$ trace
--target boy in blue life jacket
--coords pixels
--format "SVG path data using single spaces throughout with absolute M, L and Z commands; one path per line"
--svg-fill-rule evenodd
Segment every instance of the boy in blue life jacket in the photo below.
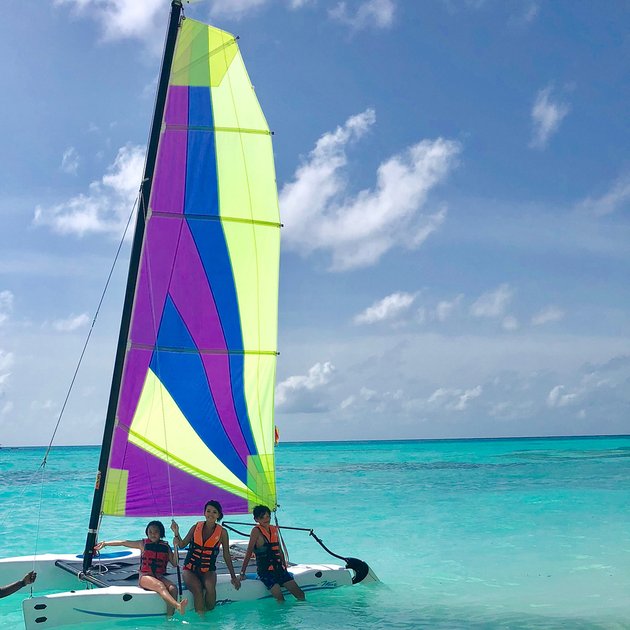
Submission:
M 267 506 L 260 505 L 253 508 L 253 517 L 257 524 L 252 530 L 247 550 L 243 562 L 240 575 L 241 580 L 246 579 L 246 569 L 251 557 L 255 553 L 257 565 L 257 572 L 259 578 L 278 602 L 285 601 L 281 588 L 285 588 L 300 601 L 305 600 L 305 595 L 295 581 L 293 574 L 287 571 L 287 564 L 279 542 L 278 528 L 270 524 L 271 512 Z

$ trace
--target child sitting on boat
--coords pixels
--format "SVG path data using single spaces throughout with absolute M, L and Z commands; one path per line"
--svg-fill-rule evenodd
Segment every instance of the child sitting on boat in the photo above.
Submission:
M 294 579 L 294 575 L 287 570 L 287 564 L 279 541 L 278 527 L 270 525 L 271 513 L 269 507 L 260 504 L 253 509 L 253 517 L 257 524 L 252 530 L 247 550 L 243 562 L 240 576 L 241 580 L 246 579 L 246 568 L 253 553 L 256 557 L 257 575 L 278 602 L 284 601 L 282 590 L 283 586 L 300 601 L 305 600 L 305 595 Z
M 180 537 L 179 526 L 173 519 L 171 526 L 174 535 L 173 544 L 181 548 L 190 545 L 184 564 L 183 578 L 186 585 L 193 595 L 196 613 L 202 614 L 207 610 L 211 610 L 215 607 L 216 599 L 216 585 L 217 581 L 216 560 L 221 546 L 223 550 L 223 556 L 231 577 L 231 583 L 237 591 L 240 587 L 240 582 L 235 573 L 229 550 L 229 539 L 227 531 L 218 523 L 223 517 L 222 507 L 219 502 L 212 500 L 206 503 L 204 510 L 205 521 L 201 521 L 192 526 L 184 538 Z
M 150 521 L 147 526 L 145 532 L 147 538 L 135 541 L 102 541 L 94 547 L 95 551 L 99 551 L 103 548 L 109 546 L 122 546 L 141 550 L 141 556 L 139 584 L 144 589 L 158 593 L 167 604 L 167 613 L 170 617 L 176 609 L 183 616 L 188 602 L 185 597 L 181 602 L 177 601 L 177 587 L 165 577 L 168 562 L 177 567 L 177 557 L 167 542 L 163 539 L 165 535 L 164 525 L 159 521 Z

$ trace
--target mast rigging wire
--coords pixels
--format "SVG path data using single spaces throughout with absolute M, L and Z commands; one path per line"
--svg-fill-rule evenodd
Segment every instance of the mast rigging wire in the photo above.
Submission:
M 97 319 L 112 278 L 132 217 L 134 216 L 139 197 L 138 195 L 135 201 L 125 227 L 99 301 L 96 311 L 86 338 L 77 364 L 50 440 L 43 458 L 37 470 L 33 475 L 33 479 L 39 472 L 41 475 L 39 509 L 36 524 L 35 547 L 33 558 L 33 566 L 35 566 L 41 520 L 41 507 L 43 500 L 43 491 L 45 483 L 45 477 L 44 472 L 51 449 L 72 391 L 87 348 Z M 9 511 L 5 512 L 8 516 Z M 27 486 L 24 486 L 24 492 Z
M 134 203 L 119 244 L 103 290 L 93 319 L 89 330 L 69 387 L 61 409 L 52 435 L 40 467 L 45 466 L 57 432 L 81 365 L 95 325 L 97 319 L 106 294 L 125 239 L 131 220 L 135 213 L 135 209 L 138 203 L 139 194 Z

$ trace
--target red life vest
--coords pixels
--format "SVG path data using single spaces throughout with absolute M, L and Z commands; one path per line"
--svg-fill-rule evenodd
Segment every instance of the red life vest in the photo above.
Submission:
M 203 527 L 205 523 L 203 521 L 196 524 L 192 541 L 190 542 L 188 551 L 183 568 L 203 573 L 216 570 L 216 558 L 219 552 L 221 541 L 221 537 L 223 529 L 219 523 L 215 523 L 215 529 L 208 539 L 203 540 Z
M 151 542 L 148 538 L 144 540 L 144 548 L 141 554 L 140 569 L 140 574 L 149 574 L 155 577 L 162 577 L 166 572 L 168 563 L 170 556 L 170 547 L 167 542 L 160 540 L 156 542 Z
M 277 526 L 269 525 L 269 536 L 262 526 L 256 525 L 266 542 L 260 547 L 256 547 L 254 551 L 256 556 L 257 566 L 259 570 L 268 571 L 273 571 L 285 568 L 280 552 L 278 530 Z

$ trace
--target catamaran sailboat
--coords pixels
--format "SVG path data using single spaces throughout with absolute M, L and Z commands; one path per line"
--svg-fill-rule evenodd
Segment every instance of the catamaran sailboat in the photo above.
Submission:
M 24 556 L 0 560 L 0 584 L 17 579 L 33 568 L 39 573 L 35 588 L 40 591 L 66 591 L 25 599 L 23 606 L 26 630 L 114 619 L 165 615 L 165 603 L 157 594 L 137 587 L 139 552 L 131 549 L 94 556 L 101 515 L 156 517 L 199 515 L 207 499 L 219 500 L 225 514 L 248 514 L 257 503 L 276 508 L 273 401 L 277 351 L 277 318 L 280 228 L 271 136 L 233 35 L 183 16 L 181 0 L 173 0 L 138 208 L 124 307 L 86 544 L 82 554 Z M 300 564 L 289 567 L 302 590 L 325 589 L 376 579 L 364 562 L 345 557 L 345 566 Z M 217 601 L 223 603 L 267 597 L 268 592 L 253 572 L 238 591 L 231 586 L 228 573 L 218 566 Z M 238 568 L 245 544 L 237 542 L 230 546 Z

